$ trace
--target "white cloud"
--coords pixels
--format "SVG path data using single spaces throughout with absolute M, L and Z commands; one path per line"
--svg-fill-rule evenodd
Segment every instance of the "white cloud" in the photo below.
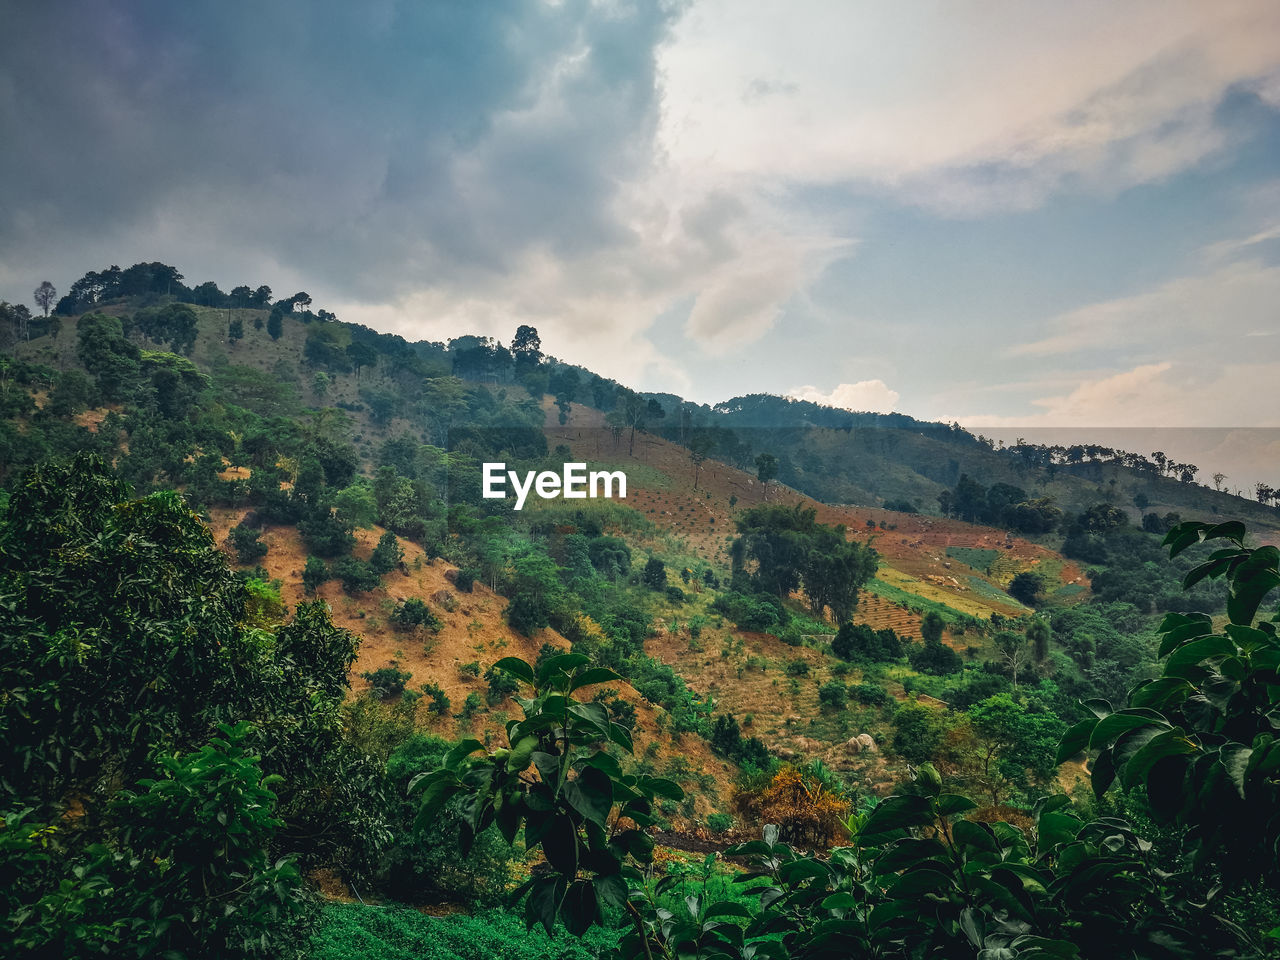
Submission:
M 1071 391 L 1060 395 L 1043 397 L 1032 401 L 1042 412 L 1023 416 L 964 415 L 952 418 L 969 428 L 998 427 L 1230 427 L 1280 427 L 1280 417 L 1270 399 L 1276 382 L 1280 382 L 1280 360 L 1256 362 L 1243 362 L 1207 367 L 1169 361 L 1139 365 L 1123 371 L 1081 380 Z
M 860 180 L 888 185 L 910 200 L 952 213 L 1034 205 L 1059 186 L 1080 183 L 1110 189 L 1157 180 L 1201 161 L 1226 144 L 1212 114 L 1225 90 L 1247 83 L 1265 99 L 1280 88 L 1280 5 L 1264 0 L 1206 4 L 1197 0 L 1142 0 L 1133 2 L 909 5 L 813 0 L 783 5 L 747 0 L 706 0 L 683 17 L 661 57 L 664 95 L 660 142 L 680 169 L 754 179 L 833 183 Z M 764 89 L 780 92 L 772 96 L 743 95 Z
M 1135 295 L 1087 305 L 1050 318 L 1039 325 L 1045 333 L 1038 339 L 1013 346 L 1006 351 L 1009 356 L 1022 358 L 1055 357 L 1088 351 L 1156 344 L 1175 338 L 1183 348 L 1198 347 L 1223 357 L 1247 349 L 1238 340 L 1275 326 L 1275 304 L 1280 302 L 1280 267 L 1252 260 L 1228 264 L 1210 272 L 1175 278 L 1154 289 Z
M 827 393 L 812 385 L 799 386 L 788 391 L 788 395 L 803 400 L 853 411 L 886 413 L 893 412 L 901 395 L 887 386 L 882 380 L 874 379 L 852 383 L 841 383 Z

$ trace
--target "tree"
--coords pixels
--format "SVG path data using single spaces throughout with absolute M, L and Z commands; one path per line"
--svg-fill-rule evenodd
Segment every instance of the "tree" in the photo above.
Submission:
M 266 328 L 269 335 L 273 341 L 278 341 L 282 335 L 283 331 L 283 324 L 282 313 L 274 308 L 270 313 L 266 324 Z
M 375 366 L 380 358 L 376 349 L 369 344 L 359 340 L 354 340 L 345 348 L 345 352 L 350 361 L 351 365 L 355 370 L 357 381 L 359 381 L 361 369 L 367 366 Z
M 42 309 L 44 317 L 48 317 L 50 309 L 57 301 L 57 292 L 55 287 L 46 279 L 34 290 L 34 299 L 36 304 Z
M 135 397 L 142 380 L 140 364 L 141 354 L 139 348 L 125 337 L 120 318 L 101 314 L 87 314 L 79 320 L 77 355 L 85 369 L 94 376 L 103 398 L 109 402 L 118 402 Z
M 1003 661 L 1010 668 L 1012 684 L 1016 691 L 1018 683 L 1018 671 L 1028 658 L 1030 652 L 1025 637 L 1012 631 L 1000 631 L 994 638 L 995 645 Z
M 517 376 L 526 373 L 539 364 L 542 358 L 540 337 L 535 327 L 520 324 L 512 341 L 511 352 L 514 356 Z
M 330 578 L 328 567 L 322 559 L 311 554 L 306 560 L 302 576 L 304 588 L 307 594 L 314 594 L 317 589 Z
M 228 341 L 233 347 L 235 343 L 243 338 L 245 333 L 243 321 L 239 318 L 235 318 L 228 324 Z
M 1031 642 L 1033 649 L 1033 658 L 1038 665 L 1043 665 L 1047 662 L 1050 650 L 1049 644 L 1052 637 L 1052 631 L 1049 624 L 1037 618 L 1032 620 L 1026 631 L 1026 638 Z
M 643 430 L 646 423 L 647 406 L 643 398 L 637 393 L 628 390 L 624 391 L 624 395 L 621 410 L 623 425 L 629 429 L 629 437 L 628 456 L 634 455 L 634 438 L 637 429 Z
M 762 499 L 767 499 L 768 485 L 777 475 L 778 463 L 777 458 L 771 453 L 762 453 L 756 457 L 754 462 L 757 469 L 757 478 L 762 488 Z
M 894 734 L 891 743 L 893 750 L 909 763 L 916 765 L 927 763 L 935 757 L 940 749 L 945 728 L 942 711 L 938 708 L 910 700 L 900 706 L 893 718 Z
M 375 574 L 382 575 L 389 573 L 399 565 L 403 558 L 403 552 L 394 533 L 388 531 L 383 534 L 371 555 L 369 565 Z
M 656 557 L 650 557 L 643 570 L 642 579 L 643 583 L 651 589 L 658 590 L 665 590 L 667 583 L 666 571 L 664 562 Z
M 921 632 L 922 640 L 927 643 L 940 643 L 947 624 L 937 611 L 931 610 L 925 613 L 921 623 Z
M 1044 587 L 1044 580 L 1039 574 L 1029 571 L 1025 571 L 1016 575 L 1010 583 L 1007 591 L 1011 597 L 1028 606 L 1033 607 L 1038 606 L 1041 601 Z
M 715 436 L 708 431 L 702 430 L 695 430 L 690 436 L 687 443 L 690 459 L 694 466 L 694 489 L 697 490 L 701 466 L 709 456 L 715 445 Z
M 993 805 L 998 805 L 1010 791 L 1016 789 L 1028 793 L 1051 783 L 1056 767 L 1053 758 L 1055 748 L 1067 726 L 1037 701 L 1017 700 L 1008 693 L 999 693 L 969 707 L 964 716 L 975 741 L 969 773 L 978 787 L 988 794 Z

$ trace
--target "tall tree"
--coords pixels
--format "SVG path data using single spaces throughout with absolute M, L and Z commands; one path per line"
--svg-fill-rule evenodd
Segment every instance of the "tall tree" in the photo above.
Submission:
M 36 304 L 43 309 L 43 316 L 47 317 L 51 308 L 57 302 L 57 292 L 55 287 L 48 280 L 44 280 L 34 291 L 34 299 Z
M 762 499 L 767 499 L 768 485 L 777 475 L 778 463 L 777 459 L 772 453 L 762 453 L 755 458 L 755 464 L 757 468 L 757 478 L 762 487 Z
M 708 458 L 715 445 L 715 436 L 708 431 L 704 430 L 696 430 L 689 438 L 687 445 L 690 459 L 694 466 L 694 489 L 697 490 L 702 463 Z
M 542 358 L 540 337 L 535 327 L 520 324 L 512 341 L 511 350 L 515 360 L 517 376 L 523 374 L 539 364 Z
M 1034 661 L 1041 666 L 1047 661 L 1049 653 L 1049 644 L 1053 633 L 1048 623 L 1039 619 L 1033 619 L 1027 628 L 1026 637 L 1032 643 Z

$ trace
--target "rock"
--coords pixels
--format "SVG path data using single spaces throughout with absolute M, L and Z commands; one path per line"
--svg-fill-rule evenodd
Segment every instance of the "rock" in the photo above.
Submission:
M 845 744 L 846 749 L 850 752 L 856 754 L 860 753 L 864 747 L 858 736 L 853 736 Z
M 794 751 L 788 748 L 775 748 L 772 752 L 779 758 L 783 760 L 789 760 L 794 759 L 795 755 Z
M 856 738 L 861 745 L 862 749 L 867 752 L 877 752 L 877 746 L 874 740 L 869 734 L 863 733 Z

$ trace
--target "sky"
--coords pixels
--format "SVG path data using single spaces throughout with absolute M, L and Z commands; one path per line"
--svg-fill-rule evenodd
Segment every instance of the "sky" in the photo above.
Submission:
M 191 283 L 270 285 L 279 296 L 303 290 L 341 318 L 420 340 L 479 333 L 509 341 L 518 324 L 537 326 L 546 351 L 643 390 L 674 392 L 704 403 L 760 391 L 986 427 L 1280 427 L 1280 5 L 1271 0 L 1063 2 L 791 0 L 440 2 L 161 2 L 0 0 L 0 299 L 24 303 L 46 278 L 63 292 L 85 271 L 153 259 L 176 265 Z

